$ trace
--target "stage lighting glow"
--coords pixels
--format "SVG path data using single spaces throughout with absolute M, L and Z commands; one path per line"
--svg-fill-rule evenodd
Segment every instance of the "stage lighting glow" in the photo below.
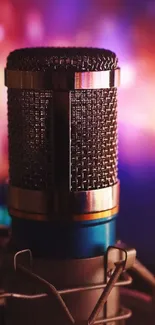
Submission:
M 8 213 L 8 210 L 6 208 L 0 207 L 0 225 L 3 226 L 10 226 L 11 222 L 11 218 Z
M 26 20 L 26 33 L 29 40 L 29 42 L 33 42 L 42 41 L 44 36 L 44 28 L 43 23 L 41 17 L 38 13 L 29 13 Z
M 123 66 L 122 64 L 121 71 L 121 87 L 129 87 L 134 86 L 136 74 L 136 72 L 132 64 L 124 64 Z
M 89 32 L 85 31 L 77 33 L 75 41 L 75 43 L 77 47 L 80 46 L 78 47 L 83 46 L 89 46 L 89 45 L 91 42 L 91 36 Z
M 5 30 L 3 26 L 4 25 L 0 25 L 0 42 L 4 40 L 5 36 Z
M 51 39 L 48 43 L 48 46 L 61 47 L 61 46 L 66 47 L 73 46 L 72 42 L 68 40 L 59 38 L 55 39 Z
M 4 69 L 0 64 L 0 119 L 1 121 L 5 119 L 6 121 L 6 108 L 5 106 L 7 98 L 7 92 L 5 87 L 4 89 Z M 0 128 L 0 137 L 1 135 L 1 131 L 2 131 Z

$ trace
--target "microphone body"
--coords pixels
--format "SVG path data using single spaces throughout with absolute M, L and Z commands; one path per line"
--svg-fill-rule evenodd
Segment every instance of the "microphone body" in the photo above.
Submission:
M 106 259 L 106 251 L 109 245 L 116 245 L 116 221 L 119 205 L 119 184 L 117 170 L 117 89 L 119 82 L 119 74 L 118 61 L 115 53 L 104 49 L 80 48 L 37 48 L 16 50 L 9 55 L 5 71 L 5 84 L 8 88 L 9 173 L 9 187 L 8 204 L 9 212 L 12 218 L 12 230 L 15 250 L 31 249 L 34 257 L 34 270 L 57 288 L 63 296 L 69 288 L 79 287 L 79 291 L 73 292 L 63 298 L 77 323 L 88 319 L 103 290 L 102 284 L 107 283 L 107 270 L 111 269 L 110 264 L 114 265 L 115 256 L 111 256 L 110 261 Z M 8 302 L 9 309 L 8 318 L 8 325 L 14 318 L 16 323 L 33 324 L 34 311 L 38 324 L 51 324 L 51 320 L 57 324 L 69 324 L 51 294 L 47 301 L 27 302 L 13 300 Z M 100 318 L 114 317 L 120 313 L 119 296 L 119 286 L 115 286 L 112 291 L 106 304 L 99 314 Z M 16 276 L 10 285 L 12 291 L 16 291 L 18 287 L 20 292 L 30 291 L 33 285 Z M 116 321 L 112 318 L 111 325 L 124 324 L 123 317 L 129 317 L 121 314 Z M 27 307 L 31 315 L 28 321 Z M 97 286 L 93 291 L 93 285 Z
M 59 258 L 84 258 L 102 255 L 109 245 L 114 245 L 116 241 L 115 226 L 119 203 L 119 183 L 117 177 L 117 87 L 120 78 L 116 54 L 108 50 L 75 48 L 37 48 L 31 49 L 16 50 L 9 55 L 5 72 L 5 83 L 8 88 L 8 117 L 10 174 L 8 208 L 13 219 L 12 226 L 18 249 L 31 248 L 34 254 Z

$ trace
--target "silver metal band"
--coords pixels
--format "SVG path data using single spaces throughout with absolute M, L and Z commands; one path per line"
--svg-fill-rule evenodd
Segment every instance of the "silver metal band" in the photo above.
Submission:
M 47 193 L 40 191 L 34 191 L 10 186 L 8 196 L 8 203 L 9 209 L 14 209 L 18 211 L 21 211 L 32 214 L 38 214 L 49 215 L 52 219 L 52 216 L 55 217 L 55 215 L 62 217 L 62 212 L 68 218 L 75 214 L 79 214 L 94 213 L 109 210 L 119 205 L 119 181 L 118 183 L 110 187 L 94 190 L 74 192 L 71 192 L 66 195 L 57 195 L 56 201 L 57 203 L 55 205 L 55 201 L 52 196 L 52 199 L 49 204 L 49 196 Z
M 42 89 L 59 91 L 64 90 L 68 91 L 72 90 L 89 89 L 102 89 L 114 87 L 118 87 L 120 84 L 120 67 L 119 69 L 104 71 L 78 72 L 73 72 L 65 71 L 65 72 L 49 70 L 44 72 L 42 71 L 29 71 L 11 70 L 5 69 L 5 84 L 8 88 L 27 89 Z
M 115 185 L 108 187 L 100 189 L 87 191 L 81 191 L 73 193 L 72 194 L 72 202 L 74 206 L 75 211 L 77 214 L 94 213 L 102 211 L 110 210 L 119 205 L 119 189 L 120 187 L 119 180 Z
M 47 196 L 45 192 L 36 190 L 37 191 L 24 189 L 12 186 L 8 186 L 8 207 L 12 209 L 12 208 L 18 210 L 29 213 L 41 214 L 45 214 L 48 212 L 47 201 Z
M 102 71 L 82 72 L 76 72 L 75 75 L 75 89 L 101 89 L 114 87 L 118 87 L 120 84 L 120 68 L 117 68 L 119 69 L 108 71 Z

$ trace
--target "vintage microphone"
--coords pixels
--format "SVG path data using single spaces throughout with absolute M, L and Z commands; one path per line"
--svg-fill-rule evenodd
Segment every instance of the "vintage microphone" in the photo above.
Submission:
M 96 314 L 102 319 L 97 321 L 103 323 L 106 318 L 112 317 L 113 324 L 124 324 L 124 319 L 130 316 L 130 311 L 120 310 L 119 293 L 119 285 L 131 283 L 129 278 L 119 284 L 117 280 L 124 269 L 129 267 L 134 263 L 135 251 L 130 252 L 128 261 L 128 252 L 123 248 L 107 250 L 109 246 L 114 246 L 116 242 L 116 219 L 119 208 L 119 184 L 117 172 L 117 86 L 119 85 L 120 71 L 115 53 L 104 49 L 82 48 L 32 48 L 16 50 L 8 56 L 5 72 L 5 84 L 8 88 L 8 120 L 9 142 L 9 191 L 8 204 L 9 212 L 12 217 L 12 230 L 15 250 L 31 249 L 34 257 L 34 269 L 56 287 L 59 293 L 66 295 L 67 289 L 70 294 L 64 299 L 76 322 L 89 319 L 89 324 L 93 324 L 96 320 Z M 114 262 L 117 262 L 115 271 L 111 273 L 111 287 L 116 284 L 108 299 L 111 290 L 107 289 L 107 296 L 102 297 L 102 292 L 109 277 L 108 271 L 114 268 Z M 55 306 L 53 310 L 52 320 L 58 324 L 64 321 Z M 38 324 L 49 321 L 49 313 L 44 313 L 43 318 L 39 313 Z M 22 267 L 19 269 L 32 278 L 37 278 Z M 16 301 L 13 301 L 12 313 L 16 310 Z M 22 320 L 22 324 L 26 324 L 27 320 Z M 34 302 L 31 307 L 34 313 Z M 25 282 L 20 285 L 20 291 Z

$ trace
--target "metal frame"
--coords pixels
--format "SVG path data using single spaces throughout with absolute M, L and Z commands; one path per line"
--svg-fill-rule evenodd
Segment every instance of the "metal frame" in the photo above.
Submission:
M 116 286 L 128 285 L 132 282 L 132 278 L 126 273 L 123 273 L 124 280 L 118 281 L 120 276 L 127 268 L 131 267 L 135 259 L 135 250 L 130 250 L 126 251 L 124 248 L 116 247 L 109 247 L 106 255 L 106 259 L 108 262 L 108 256 L 111 250 L 115 249 L 119 249 L 121 258 L 121 260 L 115 263 L 114 262 L 115 268 L 111 271 L 111 276 L 107 275 L 108 280 L 106 284 L 86 286 L 69 289 L 58 290 L 50 283 L 38 275 L 32 272 L 32 268 L 33 260 L 31 251 L 28 249 L 17 252 L 14 257 L 14 266 L 15 272 L 18 268 L 18 270 L 26 275 L 31 278 L 33 278 L 43 284 L 44 284 L 46 289 L 45 292 L 37 295 L 30 295 L 11 293 L 2 293 L 0 296 L 2 298 L 6 298 L 31 299 L 40 299 L 46 297 L 52 293 L 56 297 L 67 316 L 71 324 L 76 324 L 75 320 L 71 314 L 62 297 L 62 295 L 70 294 L 74 292 L 80 292 L 88 290 L 92 290 L 102 288 L 104 288 L 104 290 L 96 304 L 91 314 L 86 322 L 89 325 L 105 323 L 121 320 L 124 320 L 130 317 L 132 313 L 129 309 L 121 307 L 120 313 L 114 317 L 111 317 L 103 319 L 96 319 L 100 311 L 104 306 L 112 289 Z M 26 268 L 23 266 L 17 263 L 17 260 L 20 255 L 25 253 L 29 253 L 30 269 Z

